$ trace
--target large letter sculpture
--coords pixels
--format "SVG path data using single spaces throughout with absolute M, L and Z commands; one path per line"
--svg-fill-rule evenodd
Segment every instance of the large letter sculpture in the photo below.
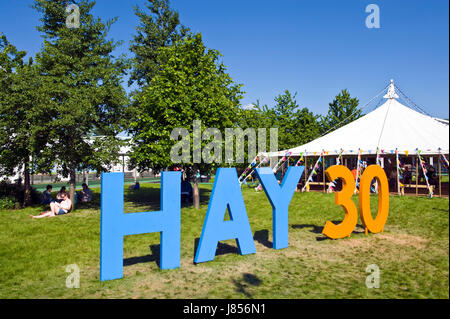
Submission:
M 361 178 L 360 187 L 359 203 L 360 215 L 363 225 L 364 225 L 366 234 L 369 232 L 375 233 L 382 232 L 388 217 L 389 209 L 389 186 L 386 174 L 382 168 L 378 165 L 370 165 L 365 170 Z M 372 218 L 370 206 L 370 189 L 371 183 L 374 178 L 377 180 L 378 184 L 379 199 L 378 200 L 378 211 L 375 219 Z
M 100 254 L 100 281 L 123 278 L 123 236 L 156 232 L 160 232 L 160 268 L 165 269 L 176 268 L 180 267 L 180 230 L 181 172 L 163 172 L 161 179 L 161 211 L 130 213 L 124 214 L 123 210 L 124 196 L 124 173 L 103 173 L 101 180 L 101 231 Z
M 340 205 L 344 208 L 345 214 L 345 218 L 340 224 L 336 225 L 329 221 L 327 221 L 323 230 L 322 233 L 330 238 L 335 239 L 349 237 L 357 224 L 358 214 L 357 209 L 352 199 L 355 188 L 355 181 L 353 176 L 349 169 L 341 165 L 336 165 L 330 167 L 325 171 L 326 175 L 331 182 L 339 178 L 342 180 L 342 190 L 335 193 L 335 201 L 336 205 Z
M 276 249 L 288 248 L 288 208 L 291 201 L 299 180 L 304 170 L 304 166 L 296 166 L 292 167 L 289 167 L 280 186 L 270 166 L 256 169 L 257 175 L 261 182 L 263 188 L 273 208 L 272 218 L 273 230 L 273 248 Z
M 218 168 L 205 219 L 199 243 L 194 261 L 196 263 L 210 261 L 214 259 L 218 243 L 220 240 L 236 239 L 240 255 L 256 253 L 256 250 L 242 195 L 235 168 Z M 224 218 L 227 208 L 230 216 L 230 220 L 224 222 Z

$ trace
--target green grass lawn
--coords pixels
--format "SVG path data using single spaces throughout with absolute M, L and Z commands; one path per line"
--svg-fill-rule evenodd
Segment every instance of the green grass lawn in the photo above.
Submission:
M 289 229 L 290 247 L 279 251 L 272 249 L 272 209 L 265 194 L 246 187 L 243 191 L 247 212 L 254 235 L 257 254 L 238 256 L 235 240 L 220 242 L 214 262 L 193 264 L 195 248 L 200 236 L 212 185 L 201 185 L 202 208 L 198 211 L 190 207 L 182 207 L 181 268 L 173 270 L 159 270 L 157 263 L 159 256 L 159 234 L 147 234 L 124 237 L 124 278 L 105 282 L 99 282 L 100 189 L 94 189 L 94 201 L 67 215 L 38 220 L 29 219 L 28 214 L 38 214 L 45 207 L 38 206 L 16 211 L 0 210 L 0 298 L 296 298 L 449 298 L 449 200 L 444 198 L 390 197 L 390 213 L 384 233 L 365 235 L 360 222 L 350 238 L 335 240 L 326 239 L 320 232 L 327 220 L 339 222 L 344 216 L 343 210 L 334 204 L 334 196 L 320 193 L 295 193 L 290 206 Z M 125 191 L 125 212 L 159 210 L 159 184 L 142 183 L 139 191 Z M 366 288 L 366 267 L 371 264 L 377 264 L 381 270 L 380 289 Z M 80 288 L 66 288 L 66 265 L 77 264 L 81 272 Z M 371 202 L 373 214 L 378 203 L 375 195 Z

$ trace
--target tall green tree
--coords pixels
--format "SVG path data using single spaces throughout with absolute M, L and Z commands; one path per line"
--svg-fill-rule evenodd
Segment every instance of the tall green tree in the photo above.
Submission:
M 359 118 L 363 115 L 361 110 L 358 109 L 359 101 L 357 98 L 352 98 L 349 93 L 345 88 L 336 96 L 333 102 L 329 103 L 329 109 L 327 115 L 321 118 L 322 134 L 323 134 L 341 127 Z
M 194 157 L 195 148 L 201 146 L 194 143 L 194 139 L 202 136 L 194 136 L 193 120 L 200 120 L 203 128 L 217 128 L 223 137 L 225 128 L 232 128 L 236 125 L 239 101 L 242 97 L 241 85 L 236 85 L 227 73 L 224 65 L 218 61 L 220 54 L 217 50 L 206 49 L 200 34 L 190 35 L 170 46 L 160 48 L 158 54 L 159 71 L 152 79 L 149 86 L 137 97 L 137 117 L 131 124 L 130 132 L 133 137 L 133 153 L 130 161 L 141 170 L 151 168 L 156 171 L 177 165 L 181 165 L 188 175 L 194 176 L 194 207 L 199 207 L 198 183 L 196 177 L 197 170 L 206 173 L 217 165 L 217 162 L 207 163 L 202 160 L 200 164 Z M 188 159 L 179 164 L 172 162 L 171 151 L 177 140 L 170 136 L 172 131 L 178 128 L 186 129 L 189 133 L 187 144 Z M 208 142 L 202 140 L 202 148 Z
M 36 66 L 31 57 L 26 63 L 24 60 L 26 52 L 18 50 L 8 42 L 5 36 L 0 35 L 0 72 L 1 76 L 0 103 L 0 175 L 13 175 L 16 171 L 21 175 L 23 169 L 24 185 L 25 189 L 24 196 L 24 206 L 31 204 L 31 187 L 30 174 L 33 158 L 33 166 L 38 163 L 46 143 L 45 124 L 46 115 L 45 104 L 46 100 L 42 90 L 42 79 L 39 74 Z
M 278 144 L 278 135 L 272 134 L 270 129 L 274 127 L 274 119 L 272 115 L 272 110 L 265 105 L 261 105 L 258 99 L 257 102 L 252 104 L 250 107 L 244 107 L 240 108 L 237 118 L 237 126 L 243 130 L 251 129 L 255 131 L 257 143 L 256 155 L 261 151 L 269 151 L 274 148 L 279 146 L 271 144 L 271 138 L 276 140 Z M 248 145 L 249 141 L 248 137 L 244 142 L 244 151 L 248 162 L 252 161 L 254 155 L 249 154 L 249 150 Z M 234 163 L 236 167 L 244 168 L 248 166 L 248 163 Z M 265 129 L 265 141 L 259 135 L 259 129 Z
M 133 65 L 129 81 L 129 85 L 136 83 L 140 87 L 144 87 L 148 86 L 152 79 L 158 71 L 158 54 L 160 48 L 170 46 L 185 36 L 189 30 L 186 26 L 181 25 L 178 12 L 171 10 L 169 0 L 147 0 L 146 6 L 147 10 L 141 10 L 137 5 L 133 8 L 141 23 L 136 27 L 137 33 L 131 42 L 130 51 L 134 54 Z
M 89 168 L 101 171 L 107 168 L 117 157 L 121 141 L 115 137 L 126 124 L 123 116 L 128 102 L 126 94 L 121 84 L 127 68 L 127 63 L 124 57 L 114 57 L 113 52 L 120 43 L 107 38 L 109 29 L 117 18 L 104 22 L 90 13 L 96 2 L 89 0 L 81 0 L 76 3 L 79 9 L 79 26 L 69 28 L 66 22 L 69 14 L 66 10 L 71 1 L 63 0 L 35 0 L 33 7 L 41 14 L 41 25 L 36 28 L 42 33 L 44 41 L 43 48 L 37 58 L 44 81 L 45 93 L 49 96 L 48 105 L 48 120 L 51 124 L 47 132 L 49 140 L 47 146 L 51 156 L 45 160 L 56 165 L 60 174 L 70 177 L 70 197 L 74 200 L 76 181 L 76 170 Z M 102 136 L 94 138 L 94 134 Z
M 267 111 L 268 116 L 272 118 L 273 126 L 278 128 L 279 142 L 279 149 L 288 149 L 308 142 L 318 137 L 320 133 L 319 116 L 314 114 L 305 107 L 301 108 L 296 101 L 296 93 L 292 94 L 288 89 L 283 94 L 279 94 L 275 99 L 275 104 L 273 108 Z

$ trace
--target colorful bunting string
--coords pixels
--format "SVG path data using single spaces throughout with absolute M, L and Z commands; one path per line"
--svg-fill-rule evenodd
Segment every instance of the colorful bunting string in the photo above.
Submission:
M 241 179 L 244 177 L 246 177 L 248 172 L 255 166 L 257 161 L 258 161 L 258 157 L 257 155 L 244 171 L 239 178 L 239 182 L 241 183 L 244 181 L 241 182 Z
M 418 158 L 419 158 L 420 165 L 422 168 L 425 180 L 426 180 L 427 186 L 429 192 L 429 196 L 432 197 L 433 195 L 433 193 L 430 186 L 427 174 L 427 169 L 426 169 L 424 160 L 423 160 L 421 155 L 421 151 L 417 149 Z M 416 178 L 418 178 L 417 176 Z
M 287 152 L 279 161 L 273 169 L 273 173 L 276 173 L 277 172 L 280 165 L 281 164 L 289 158 L 292 153 L 293 152 Z
M 339 154 L 337 158 L 337 163 L 335 164 L 340 165 L 341 165 L 342 161 L 342 156 L 343 150 L 341 147 Z
M 446 158 L 444 154 L 441 153 L 441 157 L 443 161 L 444 165 L 444 166 L 447 170 L 449 167 L 449 162 L 447 158 Z
M 397 179 L 398 183 L 397 184 L 397 190 L 399 195 L 401 195 L 400 188 L 400 181 L 402 178 L 403 168 L 402 170 L 401 163 L 399 157 L 398 150 L 396 149 L 395 151 L 396 161 L 397 175 Z
M 303 152 L 301 152 L 300 155 L 300 157 L 295 166 L 300 166 L 304 164 L 304 159 Z
M 324 152 L 325 151 L 322 151 L 319 157 L 319 158 L 314 166 L 314 167 L 307 180 L 307 182 L 302 189 L 302 191 L 303 193 L 309 184 L 309 182 L 313 181 L 313 175 L 314 177 L 317 173 L 317 169 L 319 168 L 319 163 L 322 163 L 322 159 Z
M 362 165 L 361 156 L 362 151 L 360 150 L 358 150 L 357 167 L 357 171 L 355 179 L 355 188 L 354 193 L 356 194 L 359 188 L 359 184 L 361 173 L 361 169 Z

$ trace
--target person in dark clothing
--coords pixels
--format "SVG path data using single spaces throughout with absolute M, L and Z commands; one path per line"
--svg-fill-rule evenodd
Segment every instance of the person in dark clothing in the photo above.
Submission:
M 47 190 L 43 192 L 41 203 L 45 205 L 46 204 L 50 204 L 53 200 L 51 194 L 52 189 L 52 185 L 47 185 L 46 189 Z
M 183 179 L 181 183 L 181 201 L 184 202 L 188 203 L 193 201 L 193 189 L 191 184 L 185 179 Z
M 408 166 L 405 165 L 404 167 L 402 183 L 406 185 L 409 184 L 411 184 L 412 180 L 412 175 L 410 171 L 409 170 Z
M 430 165 L 429 165 L 427 169 L 427 171 L 426 175 L 428 179 L 429 184 L 435 187 L 439 186 L 438 185 L 438 180 L 436 176 L 434 167 Z

